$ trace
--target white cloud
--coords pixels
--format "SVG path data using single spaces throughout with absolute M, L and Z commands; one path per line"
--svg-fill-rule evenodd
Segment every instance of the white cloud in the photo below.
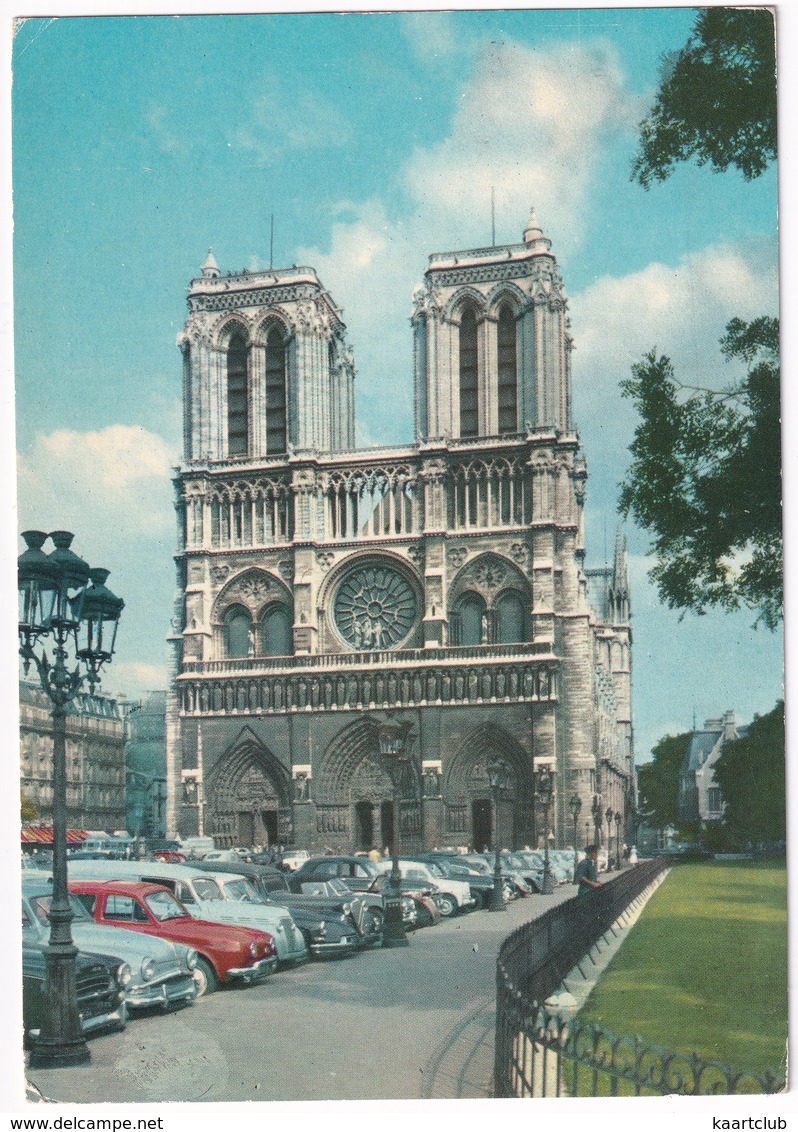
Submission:
M 261 93 L 252 104 L 246 120 L 235 127 L 231 135 L 231 144 L 254 155 L 258 162 L 264 164 L 276 159 L 288 150 L 317 149 L 346 144 L 351 141 L 351 127 L 345 116 L 329 103 L 307 91 L 288 90 L 275 80 L 262 80 L 260 84 Z
M 115 532 L 156 534 L 174 529 L 174 516 L 170 495 L 170 468 L 176 457 L 160 436 L 137 427 L 114 425 L 98 431 L 79 432 L 67 429 L 38 435 L 30 451 L 18 459 L 18 494 L 21 525 L 47 530 L 66 527 L 80 533 L 80 544 L 106 544 Z
M 418 149 L 405 171 L 405 184 L 413 200 L 437 221 L 446 217 L 462 224 L 462 216 L 487 215 L 492 185 L 503 214 L 525 218 L 531 203 L 557 232 L 571 233 L 584 223 L 584 202 L 608 141 L 632 131 L 640 115 L 640 102 L 624 89 L 624 80 L 615 51 L 607 44 L 599 41 L 577 46 L 564 44 L 533 50 L 511 42 L 493 43 L 480 53 L 472 80 L 463 88 L 448 138 L 434 148 Z
M 734 372 L 720 354 L 719 341 L 729 320 L 735 316 L 748 319 L 778 311 L 778 280 L 775 256 L 767 257 L 762 249 L 752 257 L 750 249 L 718 244 L 690 254 L 674 264 L 651 263 L 642 270 L 623 277 L 604 276 L 571 300 L 573 331 L 577 348 L 574 359 L 574 369 L 582 403 L 577 415 L 608 394 L 617 395 L 618 381 L 629 376 L 631 366 L 652 349 L 671 357 L 680 380 L 688 384 L 705 385 L 729 381 Z

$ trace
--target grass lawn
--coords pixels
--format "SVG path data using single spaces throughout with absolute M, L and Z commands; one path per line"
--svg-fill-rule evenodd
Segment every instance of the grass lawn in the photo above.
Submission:
M 720 1062 L 740 1071 L 762 1072 L 771 1069 L 783 1076 L 787 1030 L 787 900 L 785 863 L 760 860 L 678 864 L 656 891 L 579 1014 L 579 1021 L 593 1021 L 618 1035 L 639 1035 L 646 1041 Z

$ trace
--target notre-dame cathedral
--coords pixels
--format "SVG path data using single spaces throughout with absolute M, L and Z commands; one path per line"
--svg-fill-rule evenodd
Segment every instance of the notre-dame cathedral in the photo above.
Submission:
M 175 481 L 178 520 L 177 593 L 172 638 L 173 678 L 167 706 L 168 826 L 182 835 L 210 833 L 221 846 L 278 843 L 338 851 L 396 844 L 405 852 L 441 845 L 535 845 L 552 834 L 560 846 L 606 837 L 604 813 L 620 814 L 625 835 L 634 805 L 630 615 L 626 551 L 619 539 L 612 566 L 586 571 L 583 532 L 586 467 L 571 420 L 571 347 L 567 305 L 555 257 L 532 212 L 521 243 L 433 254 L 413 302 L 415 443 L 380 449 L 354 449 L 354 361 L 336 303 L 311 267 L 221 273 L 211 252 L 188 290 L 188 318 L 178 341 L 183 357 L 184 453 Z M 543 766 L 555 772 L 548 828 L 537 784 Z M 495 807 L 486 767 L 500 758 L 505 779 Z

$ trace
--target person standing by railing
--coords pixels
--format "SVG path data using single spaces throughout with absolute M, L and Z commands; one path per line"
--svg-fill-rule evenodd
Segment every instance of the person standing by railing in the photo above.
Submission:
M 593 844 L 586 847 L 584 859 L 578 863 L 574 872 L 574 883 L 578 885 L 578 896 L 584 896 L 589 894 L 593 891 L 603 887 L 602 883 L 597 880 L 597 869 L 598 849 L 597 845 Z

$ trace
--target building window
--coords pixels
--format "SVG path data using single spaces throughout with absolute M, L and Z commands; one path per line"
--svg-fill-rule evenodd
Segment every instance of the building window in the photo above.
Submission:
M 277 328 L 271 328 L 266 340 L 265 363 L 267 447 L 267 455 L 283 454 L 287 451 L 286 412 L 286 350 L 282 335 Z
M 477 362 L 478 356 L 476 315 L 473 307 L 466 306 L 462 314 L 459 332 L 459 375 L 460 397 L 460 437 L 478 436 L 478 373 Z
M 251 616 L 247 610 L 240 606 L 234 606 L 227 610 L 224 619 L 224 649 L 226 658 L 245 658 L 254 654 L 254 639 Z
M 246 340 L 241 332 L 235 331 L 230 339 L 227 351 L 227 403 L 228 455 L 245 455 L 248 450 L 248 352 Z
M 721 793 L 719 787 L 709 787 L 707 793 L 708 809 L 710 813 L 716 814 L 721 812 Z
M 498 425 L 500 434 L 518 432 L 517 396 L 517 363 L 516 340 L 516 322 L 512 307 L 508 304 L 504 304 L 499 313 L 497 332 L 498 349 Z
M 496 600 L 494 612 L 495 638 L 497 643 L 512 643 L 521 642 L 526 639 L 525 627 L 524 606 L 522 596 L 516 591 L 507 591 Z
M 480 595 L 472 592 L 468 592 L 459 598 L 455 606 L 451 620 L 454 640 L 453 644 L 463 646 L 475 646 L 484 643 L 488 643 L 488 618 L 485 601 Z
M 284 604 L 273 604 L 266 609 L 260 620 L 260 655 L 267 656 L 291 656 L 293 652 L 292 618 L 289 610 Z

